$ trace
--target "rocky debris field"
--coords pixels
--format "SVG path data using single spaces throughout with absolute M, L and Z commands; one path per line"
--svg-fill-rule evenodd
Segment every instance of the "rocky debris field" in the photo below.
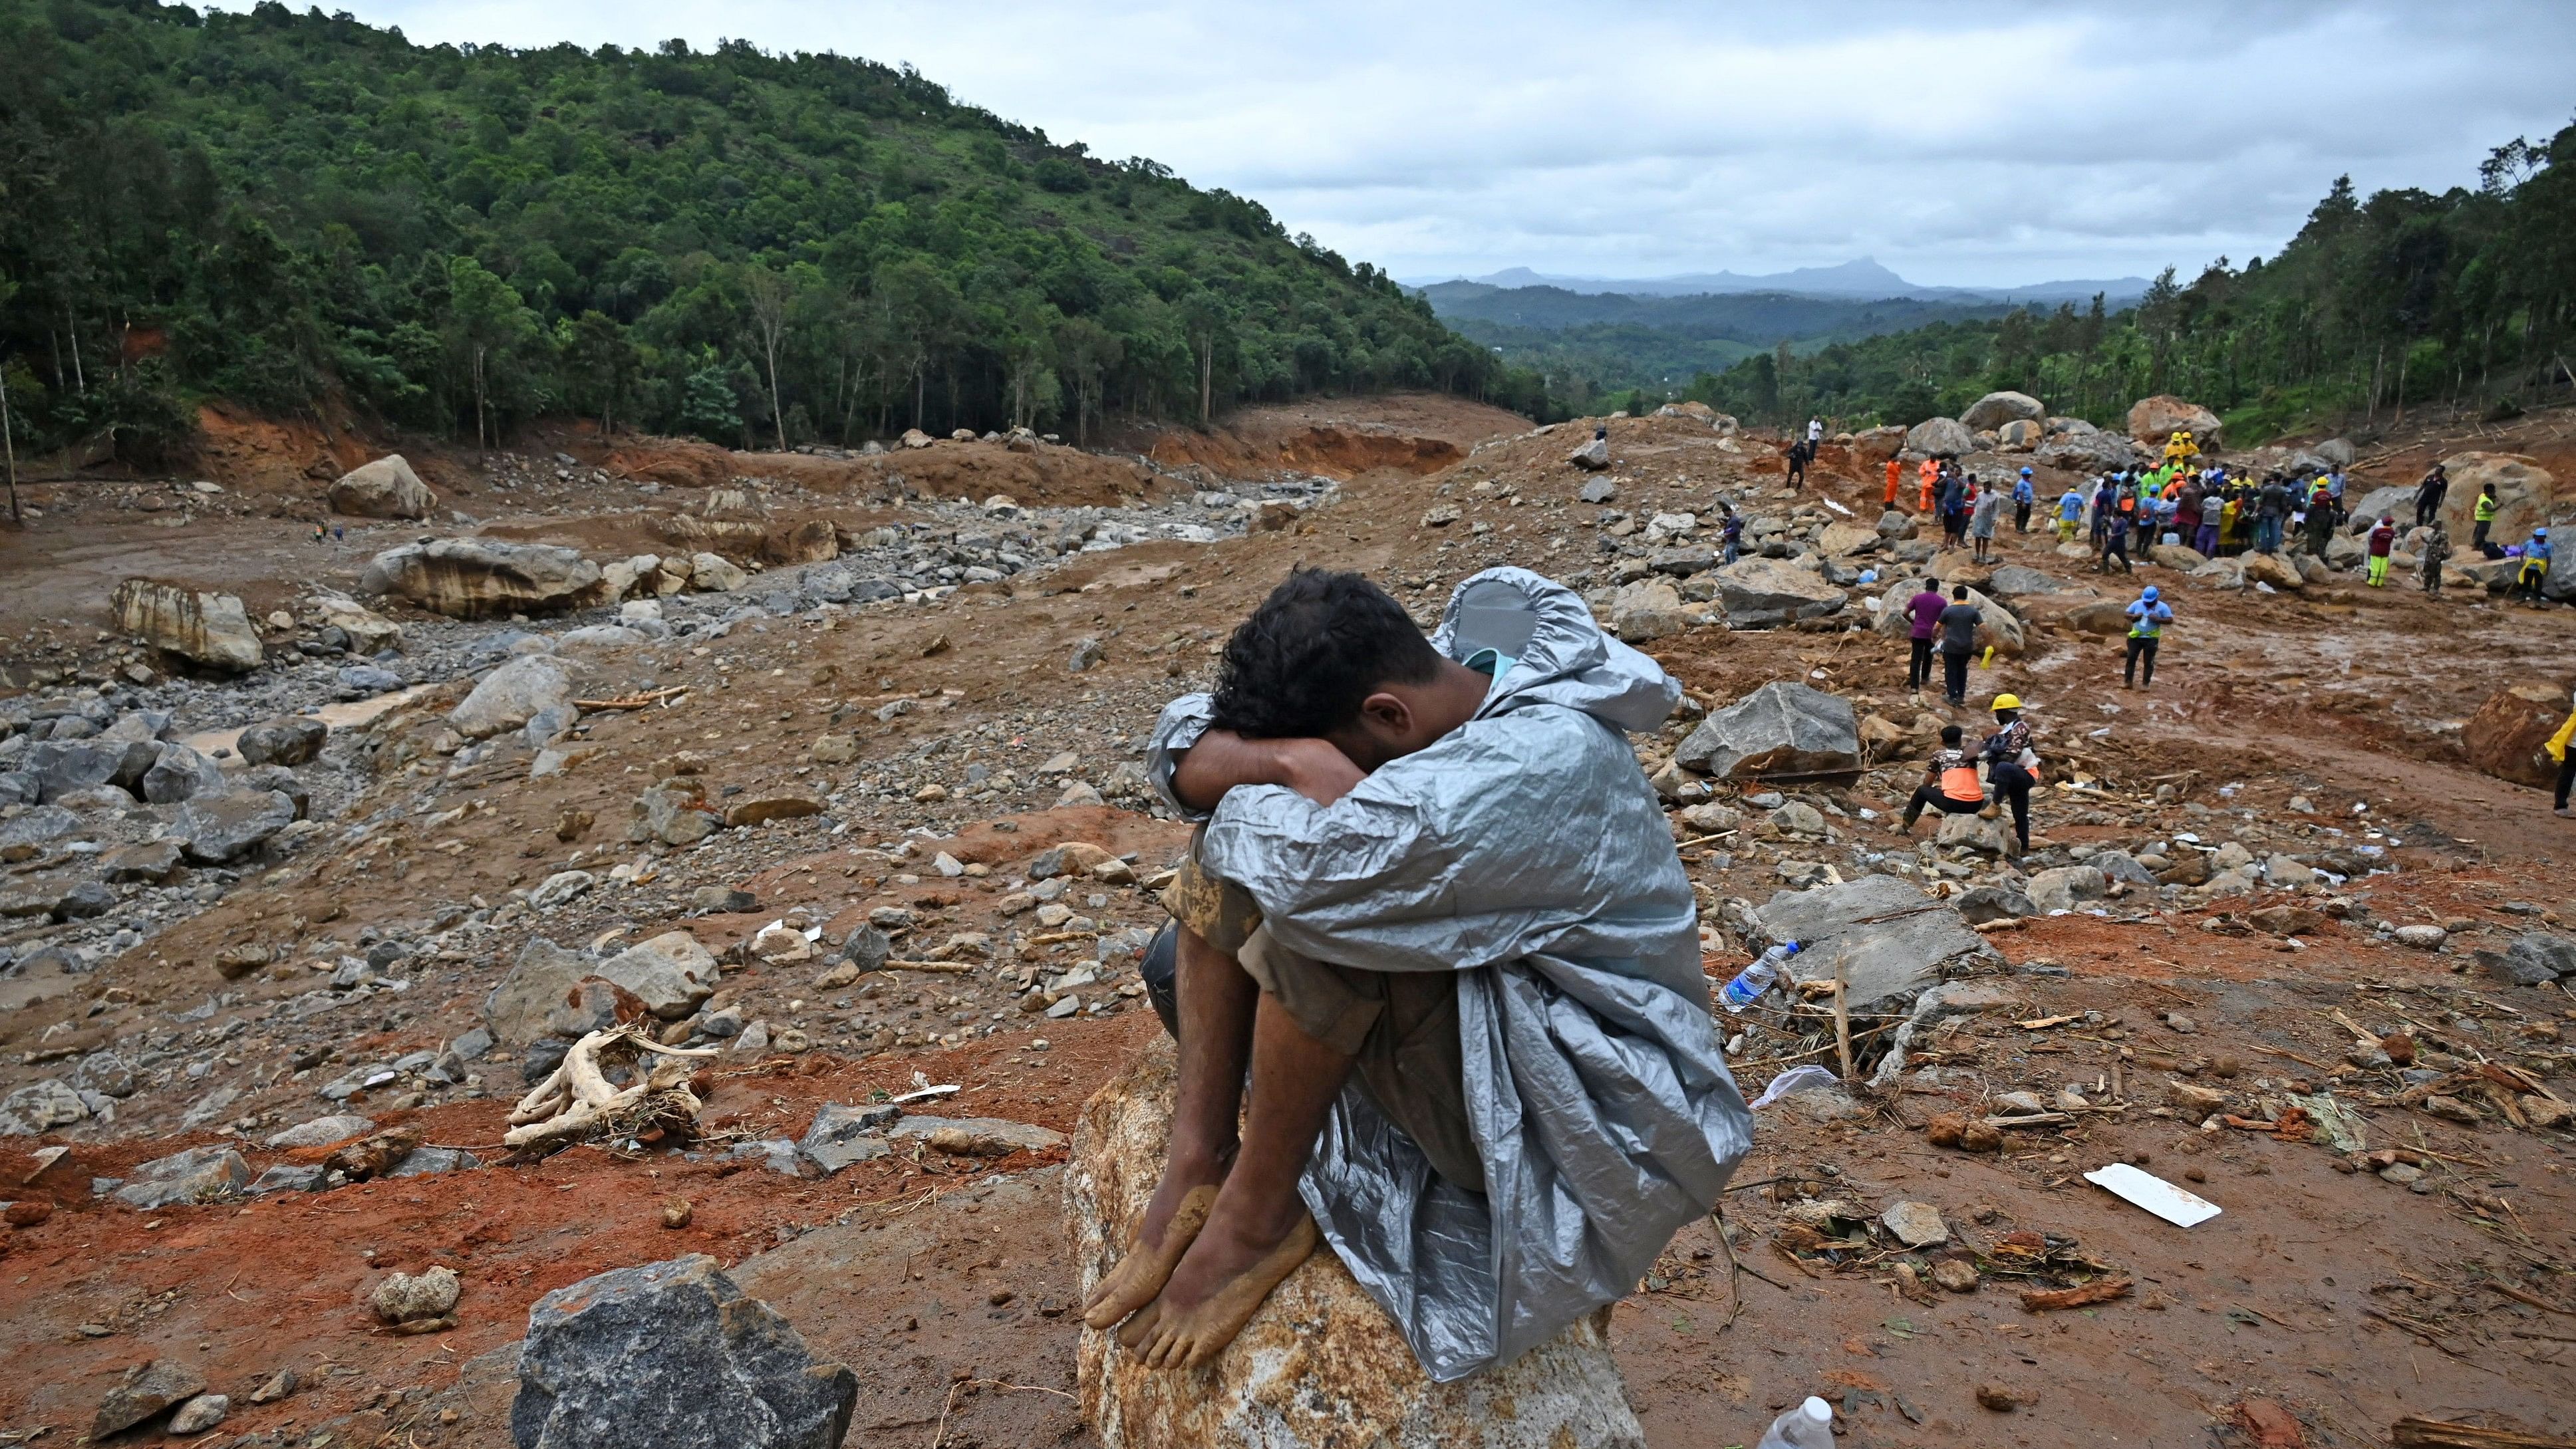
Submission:
M 2566 703 L 2563 612 L 2364 587 L 2330 556 L 2274 590 L 2159 559 L 2113 581 L 2009 525 L 1990 566 L 1946 553 L 1877 503 L 1881 438 L 1839 437 L 1792 492 L 1775 441 L 1684 407 L 1609 427 L 1600 468 L 1567 461 L 1594 423 L 1465 439 L 1435 472 L 1215 474 L 1113 507 L 967 495 L 880 500 L 817 533 L 771 489 L 721 476 L 649 525 L 521 516 L 365 573 L 421 537 L 381 535 L 283 594 L 186 587 L 22 640 L 0 741 L 0 1340 L 33 1370 L 0 1387 L 0 1431 L 147 1435 L 212 1422 L 239 1444 L 544 1442 L 547 1398 L 595 1392 L 619 1302 L 765 1300 L 780 1324 L 687 1353 L 860 1369 L 790 1418 L 873 1445 L 1082 1435 L 1057 1173 L 1078 1108 L 1157 1034 L 1134 967 L 1187 830 L 1150 796 L 1138 760 L 1162 701 L 1206 682 L 1224 632 L 1292 564 L 1364 568 L 1431 622 L 1458 578 L 1505 561 L 1564 577 L 1691 693 L 1664 732 L 1635 740 L 1695 883 L 1713 978 L 1779 938 L 1805 942 L 1784 989 L 1716 1021 L 1764 1130 L 1716 1220 L 1684 1236 L 1611 1320 L 1609 1340 L 1650 1443 L 1748 1442 L 1777 1408 L 1824 1393 L 1851 1442 L 2098 1442 L 2107 1402 L 2133 1408 L 2149 1443 L 2378 1444 L 2406 1413 L 2567 1436 L 2576 899 L 2553 885 L 2567 827 L 2528 784 L 2529 720 Z M 1973 586 L 1989 623 L 1971 705 L 2009 688 L 2030 702 L 2044 772 L 2027 853 L 2005 819 L 1898 820 L 1942 724 L 1983 721 L 1908 690 L 1891 613 L 1924 573 Z M 2177 605 L 2154 690 L 2123 691 L 2111 614 L 2150 579 Z M 2119 1164 L 2219 1207 L 2178 1227 L 2085 1179 Z M 2404 482 L 2457 438 L 2386 441 L 2362 479 Z M 261 662 L 241 670 L 171 644 L 247 632 Z M 2546 418 L 2489 446 L 2566 467 Z M 1972 467 L 2041 456 L 1967 426 Z M 1745 515 L 1746 559 L 1718 560 L 1719 503 Z M 1096 455 L 973 444 L 1033 466 Z

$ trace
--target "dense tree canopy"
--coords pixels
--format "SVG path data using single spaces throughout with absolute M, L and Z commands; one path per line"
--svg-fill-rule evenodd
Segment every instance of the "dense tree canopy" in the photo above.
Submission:
M 2518 139 L 2491 153 L 2476 189 L 2379 191 L 2364 201 L 2340 178 L 2277 258 L 2232 268 L 2224 257 L 2186 285 L 2169 269 L 2137 306 L 2106 317 L 2102 308 L 2014 311 L 1996 319 L 1944 323 L 1795 354 L 1784 346 L 1695 381 L 1688 393 L 1750 419 L 1779 423 L 1820 413 L 1854 424 L 1952 414 L 1986 390 L 2015 389 L 2043 398 L 2055 412 L 2113 422 L 2141 395 L 2178 392 L 2222 414 L 2235 438 L 2257 439 L 2308 423 L 2388 415 L 2406 404 L 2435 399 L 2510 408 L 2530 389 L 2568 386 L 2571 331 L 2576 331 L 2576 125 L 2537 146 Z
M 772 56 L 737 42 L 708 55 L 671 41 L 655 51 L 412 46 L 398 32 L 269 2 L 241 15 L 131 0 L 0 0 L 0 361 L 23 448 L 111 434 L 121 454 L 144 460 L 185 440 L 198 398 L 223 397 L 280 416 L 347 406 L 400 426 L 491 439 L 534 415 L 559 412 L 761 446 L 850 441 L 899 429 L 1039 425 L 1089 432 L 1110 416 L 1199 419 L 1233 401 L 1401 387 L 1448 389 L 1535 411 L 1539 385 L 1451 332 L 1378 270 L 1283 231 L 1254 201 L 1189 185 L 1150 160 L 1108 163 L 952 99 L 916 72 L 833 55 Z

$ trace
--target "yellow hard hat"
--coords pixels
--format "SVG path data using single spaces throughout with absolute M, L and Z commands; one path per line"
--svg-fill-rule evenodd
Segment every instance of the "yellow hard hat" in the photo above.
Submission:
M 2009 692 L 1997 695 L 1989 707 L 1995 711 L 2020 709 L 2022 704 L 2017 695 Z

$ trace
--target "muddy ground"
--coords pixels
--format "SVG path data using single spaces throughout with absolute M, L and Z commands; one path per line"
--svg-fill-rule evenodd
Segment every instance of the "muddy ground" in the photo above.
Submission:
M 1156 1027 L 1109 946 L 1157 919 L 1142 883 L 1077 885 L 1056 927 L 1026 913 L 1038 853 L 1071 840 L 1130 855 L 1149 881 L 1185 837 L 1135 786 L 1132 764 L 1160 703 L 1208 679 L 1213 644 L 1293 564 L 1364 568 L 1426 615 L 1474 568 L 1507 561 L 1604 586 L 1621 550 L 1562 457 L 1578 435 L 1436 399 L 1304 405 L 1090 453 L 942 444 L 930 460 L 779 458 L 548 435 L 495 460 L 432 452 L 421 472 L 485 532 L 614 552 L 703 490 L 757 478 L 773 512 L 869 527 L 954 499 L 1151 507 L 1290 475 L 1339 485 L 1284 530 L 1094 552 L 934 599 L 766 617 L 601 658 L 601 690 L 687 687 L 682 705 L 590 714 L 569 767 L 532 779 L 525 751 L 456 764 L 427 741 L 460 679 L 334 743 L 413 741 L 351 774 L 350 831 L 256 868 L 87 973 L 2 982 L 0 1092 L 44 1078 L 105 1047 L 156 1058 L 113 1122 L 0 1143 L 0 1194 L 50 1200 L 49 1220 L 8 1231 L 0 1275 L 0 1444 L 75 1440 L 113 1376 L 147 1357 L 184 1357 L 235 1400 L 216 1442 L 504 1445 L 511 1345 L 538 1295 L 608 1268 L 707 1251 L 861 1377 L 854 1445 L 1081 1444 L 1055 1150 L 987 1161 L 903 1153 L 803 1181 L 726 1154 L 731 1143 L 799 1135 L 819 1104 L 956 1082 L 951 1111 L 1065 1128 Z M 2503 680 L 2570 684 L 2569 613 L 2338 581 L 2275 597 L 2219 590 L 2161 568 L 2109 582 L 2008 529 L 2001 554 L 2112 598 L 2154 580 L 2179 609 L 2152 693 L 2120 688 L 2118 642 L 2045 623 L 1970 687 L 2028 697 L 2052 773 L 2026 869 L 2196 836 L 2317 859 L 2369 846 L 2375 873 L 2226 897 L 2156 886 L 1992 929 L 1998 1000 L 1941 1034 L 1894 1091 L 1841 1118 L 1772 1106 L 1720 1217 L 1684 1233 L 1612 1320 L 1632 1399 L 1658 1447 L 1750 1444 L 1777 1408 L 1824 1393 L 1850 1445 L 2375 1445 L 2407 1413 L 2576 1436 L 2576 1140 L 2488 1097 L 2436 1116 L 2359 1042 L 2402 1033 L 2427 1061 L 2517 1068 L 2557 1098 L 2576 1098 L 2576 995 L 2498 982 L 2473 953 L 2576 922 L 2575 823 L 2462 759 L 2457 726 Z M 635 940 L 679 925 L 728 954 L 725 1002 L 810 1050 L 722 1058 L 697 1152 L 574 1148 L 543 1161 L 136 1213 L 87 1190 L 148 1159 L 349 1109 L 493 1160 L 519 1073 L 495 1059 L 461 1082 L 320 1099 L 346 1068 L 456 1041 L 526 941 Z M 0 537 L 0 667 L 40 693 L 98 677 L 105 592 L 131 572 L 241 593 L 256 616 L 402 540 L 467 524 L 367 523 L 312 544 L 314 501 L 351 441 L 241 423 L 222 431 L 208 477 L 36 486 L 36 526 Z M 1781 832 L 1754 809 L 1732 839 L 1684 838 L 1719 978 L 1745 960 L 1728 901 L 1763 902 L 1798 870 L 1901 871 L 1938 888 L 1999 879 L 2006 864 L 1941 857 L 1893 828 L 1918 767 L 1905 754 L 1844 787 L 1789 790 L 1830 822 L 1826 838 Z M 1612 421 L 1618 514 L 1839 506 L 1873 519 L 1878 488 L 1829 449 L 1817 488 L 1789 496 L 1773 446 L 1662 418 Z M 1688 628 L 1645 645 L 1707 706 L 1774 679 L 1805 678 L 1911 730 L 1952 715 L 1903 689 L 1903 641 L 1819 624 L 1800 629 Z M 713 789 L 827 795 L 830 811 L 667 849 L 624 838 L 636 794 L 684 749 Z M 907 912 L 900 955 L 980 934 L 971 974 L 888 973 L 823 987 L 828 960 L 762 960 L 736 949 L 769 920 L 811 922 L 831 943 L 881 908 Z M 2543 414 L 2504 432 L 2398 434 L 2358 468 L 2364 492 L 2461 446 L 2530 452 L 2567 476 L 2565 419 Z M 399 997 L 291 1027 L 282 1009 L 350 954 L 389 938 L 419 946 Z M 445 1263 L 467 1283 L 453 1331 L 389 1335 L 362 1305 L 385 1272 Z M 2020 1089 L 2087 1104 L 1986 1154 L 1932 1146 L 1924 1126 Z M 2181 1230 L 2110 1197 L 2079 1174 L 2118 1160 L 2189 1187 L 2224 1211 Z M 2306 1136 L 2281 1106 L 2329 1086 L 2395 1172 Z M 1807 1017 L 1736 1051 L 1747 1096 L 1789 1064 L 1832 1060 Z M 1852 1226 L 1901 1200 L 1939 1208 L 1952 1242 L 1909 1254 Z M 2114 1279 L 2127 1293 L 2065 1311 L 2025 1308 L 2022 1287 Z M 515 898 L 568 869 L 603 881 L 544 911 Z M 235 945 L 273 947 L 277 964 L 229 981 L 212 964 Z M 2226 1092 L 2237 1126 L 2174 1105 L 2177 1085 Z M 2247 925 L 2277 903 L 2324 913 L 2289 936 Z M 305 1385 L 283 1403 L 249 1406 L 249 1390 L 291 1366 Z M 1924 1281 L 1945 1256 L 1981 1270 L 1968 1294 Z M 2402 947 L 2383 929 L 2444 926 L 2439 950 Z M 749 890 L 756 909 L 707 910 L 702 886 Z M 823 735 L 851 737 L 854 758 L 819 762 Z M 225 1086 L 221 1121 L 181 1122 Z M 71 1149 L 27 1184 L 41 1144 Z M 1638 742 L 1657 766 L 1680 732 Z

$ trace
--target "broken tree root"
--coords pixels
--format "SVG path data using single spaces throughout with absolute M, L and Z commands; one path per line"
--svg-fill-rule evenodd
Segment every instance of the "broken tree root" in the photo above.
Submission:
M 693 1126 L 703 1105 L 685 1085 L 691 1060 L 717 1055 L 714 1049 L 681 1049 L 662 1046 L 629 1026 L 587 1034 L 570 1049 L 561 1065 L 514 1106 L 503 1144 L 520 1149 L 561 1145 L 588 1138 L 632 1134 L 652 1125 Z M 621 1089 L 607 1078 L 607 1067 L 632 1066 L 635 1080 Z

